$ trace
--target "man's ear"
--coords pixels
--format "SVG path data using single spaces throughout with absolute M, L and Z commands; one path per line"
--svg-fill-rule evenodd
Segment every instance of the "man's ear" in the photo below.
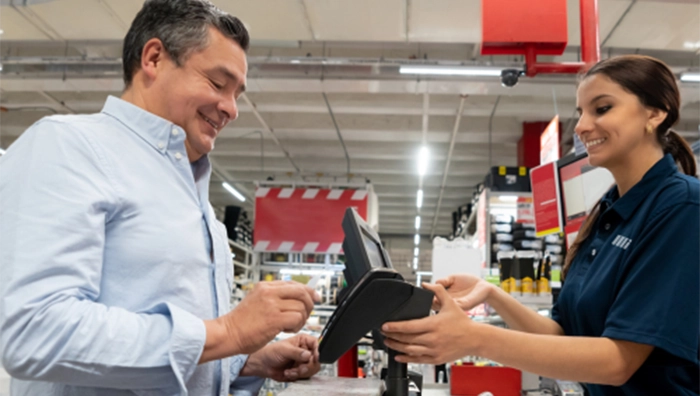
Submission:
M 148 40 L 144 46 L 141 56 L 140 68 L 141 70 L 149 80 L 154 80 L 159 71 L 164 65 L 165 60 L 170 59 L 161 40 L 157 38 L 153 38 Z

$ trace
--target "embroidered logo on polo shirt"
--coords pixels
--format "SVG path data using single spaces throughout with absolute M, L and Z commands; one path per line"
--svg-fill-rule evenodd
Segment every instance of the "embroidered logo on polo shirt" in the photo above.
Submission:
M 632 240 L 624 236 L 620 235 L 619 235 L 613 240 L 612 244 L 615 246 L 620 248 L 624 250 L 627 250 L 632 241 Z

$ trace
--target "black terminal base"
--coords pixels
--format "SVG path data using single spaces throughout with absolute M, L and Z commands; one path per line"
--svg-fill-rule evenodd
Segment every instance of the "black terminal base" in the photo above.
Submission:
M 422 374 L 408 371 L 406 363 L 402 363 L 396 362 L 394 358 L 398 354 L 396 351 L 389 349 L 389 364 L 388 369 L 383 369 L 381 374 L 382 384 L 380 387 L 380 393 L 384 396 L 420 396 L 422 392 Z

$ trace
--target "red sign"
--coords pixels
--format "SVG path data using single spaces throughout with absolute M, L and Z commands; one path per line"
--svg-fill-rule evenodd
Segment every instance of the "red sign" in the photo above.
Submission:
M 533 224 L 535 220 L 534 218 L 533 201 L 532 197 L 518 197 L 517 202 L 517 214 L 515 222 L 518 223 L 529 224 Z
M 256 191 L 254 238 L 254 251 L 320 253 L 341 253 L 344 236 L 341 224 L 347 207 L 354 207 L 363 219 L 367 219 L 368 203 L 368 190 L 342 189 L 325 189 L 275 188 L 259 187 Z
M 531 182 L 533 194 L 534 212 L 536 231 L 537 238 L 550 234 L 562 232 L 561 203 L 559 197 L 559 186 L 556 163 L 551 162 L 535 168 L 530 171 Z
M 558 115 L 554 117 L 540 137 L 540 164 L 545 164 L 549 162 L 557 161 L 560 157 L 559 136 L 559 119 Z

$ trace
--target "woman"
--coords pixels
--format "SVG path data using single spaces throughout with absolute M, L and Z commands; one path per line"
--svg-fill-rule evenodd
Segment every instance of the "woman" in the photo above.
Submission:
M 470 355 L 477 355 L 517 368 L 544 376 L 587 383 L 590 395 L 698 395 L 698 364 L 700 249 L 700 183 L 696 177 L 696 161 L 688 145 L 670 128 L 679 118 L 680 97 L 674 74 L 660 61 L 646 56 L 622 56 L 599 62 L 584 75 L 577 92 L 577 104 L 580 117 L 575 132 L 587 148 L 591 165 L 604 167 L 613 174 L 616 184 L 593 209 L 568 253 L 564 268 L 565 281 L 550 320 L 525 307 L 495 286 L 469 275 L 456 275 L 424 287 L 435 292 L 438 314 L 424 319 L 384 324 L 387 346 L 406 354 L 395 358 L 401 362 L 442 363 Z M 461 312 L 485 301 L 498 312 L 510 329 L 504 329 L 473 322 Z

